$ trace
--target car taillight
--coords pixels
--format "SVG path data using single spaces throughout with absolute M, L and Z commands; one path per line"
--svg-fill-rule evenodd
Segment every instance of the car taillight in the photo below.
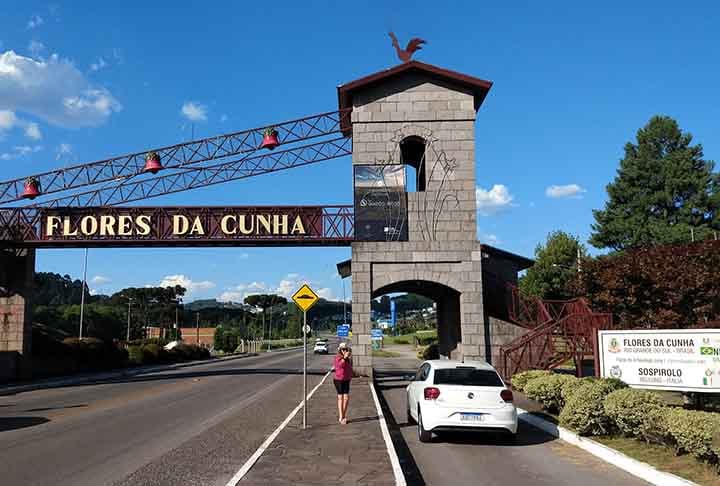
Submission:
M 513 402 L 514 397 L 512 391 L 508 389 L 505 389 L 501 391 L 500 396 L 503 401 L 509 403 Z
M 425 400 L 433 400 L 437 399 L 440 395 L 440 391 L 438 388 L 434 387 L 428 387 L 424 388 L 424 396 Z

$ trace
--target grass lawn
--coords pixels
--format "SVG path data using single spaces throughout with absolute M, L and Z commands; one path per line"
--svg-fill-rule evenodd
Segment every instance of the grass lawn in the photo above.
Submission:
M 383 337 L 383 344 L 413 344 L 414 340 L 413 339 L 414 334 L 404 334 L 406 335 L 391 336 L 387 335 Z
M 663 445 L 650 444 L 631 438 L 612 436 L 598 436 L 591 439 L 619 451 L 635 459 L 649 464 L 660 470 L 674 474 L 702 485 L 717 485 L 720 481 L 720 476 L 714 467 L 698 461 L 691 455 L 676 456 L 672 449 Z
M 381 350 L 372 350 L 372 355 L 373 357 L 377 357 L 392 358 L 401 356 L 401 354 L 396 352 L 390 351 L 388 351 L 380 349 Z

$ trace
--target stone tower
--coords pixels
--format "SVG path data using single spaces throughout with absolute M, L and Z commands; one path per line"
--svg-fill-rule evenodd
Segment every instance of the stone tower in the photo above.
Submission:
M 340 109 L 353 108 L 343 127 L 353 135 L 353 165 L 355 172 L 355 223 L 356 241 L 352 245 L 352 337 L 357 370 L 368 375 L 372 368 L 370 330 L 372 326 L 370 300 L 392 292 L 412 292 L 432 299 L 436 302 L 440 355 L 454 359 L 490 358 L 483 307 L 482 268 L 482 250 L 476 236 L 476 193 L 474 125 L 476 114 L 491 86 L 490 82 L 415 61 L 411 61 L 338 87 Z M 407 168 L 406 218 L 389 232 L 364 235 L 363 211 L 367 201 L 358 202 L 358 167 L 400 166 Z

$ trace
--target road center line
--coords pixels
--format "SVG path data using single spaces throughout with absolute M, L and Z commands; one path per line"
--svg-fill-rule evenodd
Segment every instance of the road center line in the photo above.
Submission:
M 236 486 L 239 481 L 247 474 L 264 452 L 272 443 L 279 434 L 297 414 L 303 408 L 303 401 L 302 399 L 292 412 L 288 416 L 268 437 L 229 481 L 225 486 Z M 323 384 L 326 378 L 330 375 L 331 371 L 328 371 L 323 377 L 321 381 L 308 393 L 307 400 L 309 401 L 318 388 Z

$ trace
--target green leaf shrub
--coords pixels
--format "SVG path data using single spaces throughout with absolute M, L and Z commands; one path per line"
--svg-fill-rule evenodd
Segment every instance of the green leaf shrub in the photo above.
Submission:
M 523 390 L 527 397 L 531 399 L 539 402 L 550 412 L 555 413 L 562 409 L 564 402 L 562 396 L 562 389 L 564 384 L 573 381 L 579 381 L 576 377 L 564 374 L 550 374 L 548 375 L 542 375 L 528 381 L 525 385 Z
M 651 392 L 629 388 L 625 388 L 614 391 L 607 396 L 603 404 L 605 412 L 609 418 L 623 435 L 630 437 L 636 437 L 650 441 L 654 438 L 664 433 L 660 432 L 659 414 L 664 412 L 665 402 L 658 394 Z
M 526 384 L 531 380 L 538 377 L 543 376 L 548 376 L 552 373 L 547 370 L 530 370 L 518 373 L 512 376 L 511 381 L 512 387 L 519 391 L 523 391 Z
M 664 424 L 670 444 L 674 446 L 677 453 L 687 453 L 693 455 L 696 459 L 713 463 L 717 463 L 720 456 L 720 414 L 716 413 L 681 409 L 668 409 L 664 415 L 665 419 Z
M 571 393 L 560 414 L 559 419 L 560 425 L 567 427 L 582 435 L 604 435 L 610 433 L 613 429 L 614 424 L 605 412 L 604 401 L 607 396 L 624 384 L 615 380 L 598 379 L 587 382 Z

